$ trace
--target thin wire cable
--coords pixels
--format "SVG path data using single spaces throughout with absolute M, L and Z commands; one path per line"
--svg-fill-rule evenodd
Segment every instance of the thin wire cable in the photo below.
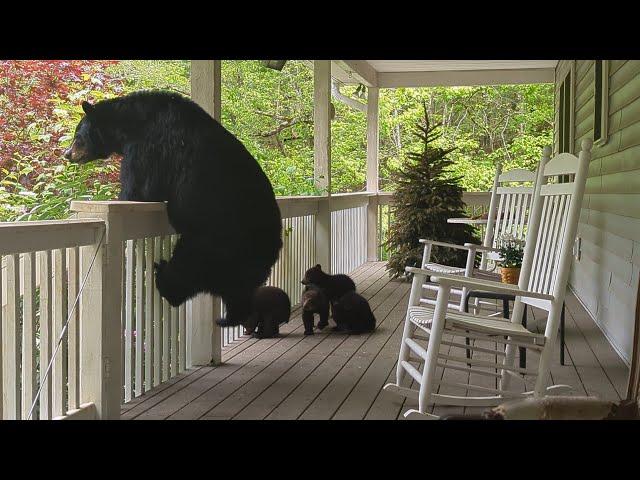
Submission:
M 30 420 L 33 414 L 34 409 L 39 399 L 42 390 L 48 377 L 57 353 L 58 352 L 73 313 L 78 302 L 92 268 L 101 246 L 105 235 L 105 230 L 103 230 L 99 242 L 84 279 L 80 287 L 72 307 L 69 312 L 68 317 L 61 331 L 57 344 L 39 387 L 34 399 L 28 415 L 27 420 Z

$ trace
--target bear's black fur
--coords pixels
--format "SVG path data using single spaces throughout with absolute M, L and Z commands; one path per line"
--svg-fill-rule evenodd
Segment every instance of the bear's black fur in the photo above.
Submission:
M 271 184 L 257 162 L 242 144 L 196 103 L 178 94 L 158 91 L 144 91 L 92 104 L 83 102 L 85 115 L 77 126 L 73 144 L 64 156 L 72 162 L 81 163 L 105 158 L 114 153 L 122 155 L 120 199 L 138 201 L 167 201 L 168 219 L 180 236 L 169 262 L 163 261 L 156 265 L 156 285 L 160 293 L 174 307 L 202 291 L 222 296 L 227 308 L 227 319 L 217 322 L 223 325 L 238 325 L 247 319 L 254 290 L 266 281 L 282 247 L 281 216 Z
M 291 311 L 291 302 L 286 292 L 279 288 L 270 286 L 261 286 L 255 292 L 252 301 L 251 311 L 244 326 L 247 334 L 252 334 L 256 338 L 272 338 L 278 336 L 279 332 L 279 324 L 288 323 Z
M 335 329 L 341 331 L 345 331 L 349 333 L 362 333 L 374 331 L 376 324 L 376 320 L 368 302 L 365 298 L 355 292 L 348 292 L 339 299 L 333 306 L 333 318 L 337 325 Z
M 329 311 L 329 302 L 325 294 L 321 288 L 313 284 L 307 284 L 301 298 L 302 310 L 303 310 L 302 317 L 305 330 L 303 334 L 308 335 L 313 334 L 314 322 L 314 314 L 318 314 L 320 318 L 317 328 L 322 329 L 328 325 Z
M 333 316 L 333 306 L 335 302 L 345 294 L 352 291 L 355 292 L 356 288 L 354 281 L 348 275 L 342 274 L 331 275 L 322 271 L 320 263 L 315 266 L 307 270 L 301 283 L 305 285 L 314 284 L 321 288 L 324 292 L 331 305 L 331 311 Z

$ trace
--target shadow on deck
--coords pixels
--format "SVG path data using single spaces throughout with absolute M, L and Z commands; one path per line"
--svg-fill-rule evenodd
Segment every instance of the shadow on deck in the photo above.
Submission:
M 365 263 L 352 273 L 359 292 L 368 298 L 378 322 L 375 333 L 351 336 L 326 330 L 311 336 L 304 336 L 299 308 L 293 311 L 291 321 L 281 327 L 280 338 L 259 340 L 244 337 L 225 348 L 221 366 L 194 368 L 124 405 L 122 411 L 122 419 L 366 419 L 403 419 L 402 415 L 408 408 L 417 408 L 413 401 L 382 391 L 382 387 L 395 378 L 395 368 L 411 283 L 389 280 L 384 262 Z M 552 383 L 565 383 L 574 386 L 574 395 L 592 395 L 616 401 L 625 396 L 628 369 L 573 295 L 569 294 L 567 301 L 565 367 L 559 364 L 559 344 L 551 371 Z M 475 414 L 485 409 L 477 407 L 436 407 L 435 414 Z M 544 316 L 535 308 L 528 327 L 544 329 Z M 457 375 L 454 381 L 469 381 L 468 374 L 448 370 L 446 375 Z M 533 379 L 526 376 L 519 387 L 523 391 L 532 389 Z M 528 364 L 537 366 L 537 358 L 529 351 Z M 455 391 L 449 386 L 448 394 L 464 394 L 464 390 Z

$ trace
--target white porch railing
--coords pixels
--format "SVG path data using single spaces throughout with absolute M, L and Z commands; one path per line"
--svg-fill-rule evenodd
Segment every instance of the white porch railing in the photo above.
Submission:
M 292 305 L 298 304 L 303 290 L 301 282 L 306 270 L 317 263 L 316 252 L 316 225 L 317 215 L 323 202 L 330 202 L 331 216 L 331 242 L 332 246 L 331 267 L 333 273 L 347 273 L 366 262 L 366 238 L 367 222 L 366 211 L 369 199 L 373 195 L 366 193 L 332 195 L 330 201 L 327 197 L 311 196 L 279 197 L 278 202 L 281 212 L 283 228 L 283 247 L 267 284 L 281 288 L 289 295 Z M 222 328 L 222 346 L 226 346 L 243 336 L 243 328 L 239 326 Z
M 105 233 L 105 226 L 103 221 L 78 219 L 63 221 L 0 223 L 0 256 L 3 260 L 1 289 L 2 306 L 0 317 L 2 323 L 0 348 L 2 355 L 0 391 L 3 399 L 0 409 L 0 419 L 28 419 L 33 401 L 37 400 L 32 418 L 49 419 L 78 408 L 84 401 L 80 389 L 81 378 L 80 365 L 81 347 L 88 350 L 98 347 L 89 336 L 82 343 L 80 324 L 91 324 L 90 320 L 76 306 L 52 368 L 45 381 L 45 372 L 55 350 L 63 327 L 66 322 L 69 308 L 73 306 L 87 262 L 80 252 L 98 243 Z
M 213 321 L 224 312 L 220 300 L 201 294 L 179 308 L 171 308 L 155 289 L 153 262 L 169 258 L 176 236 L 167 219 L 165 205 L 161 203 L 120 202 L 72 202 L 73 219 L 57 221 L 0 223 L 1 293 L 0 328 L 0 419 L 27 419 L 34 404 L 31 419 L 68 418 L 119 418 L 121 404 L 174 377 L 192 366 L 221 361 L 222 347 L 242 336 L 241 327 L 218 329 Z M 283 223 L 283 249 L 267 283 L 284 289 L 296 306 L 302 292 L 301 280 L 307 268 L 317 263 L 317 246 L 330 240 L 332 272 L 349 273 L 367 260 L 368 205 L 377 205 L 380 213 L 389 208 L 391 196 L 384 194 L 358 193 L 321 197 L 278 197 Z M 319 218 L 330 210 L 331 237 L 322 237 L 318 227 Z M 48 364 L 53 357 L 52 367 L 44 379 Z M 79 304 L 73 305 L 82 287 Z M 377 238 L 385 239 L 381 228 Z

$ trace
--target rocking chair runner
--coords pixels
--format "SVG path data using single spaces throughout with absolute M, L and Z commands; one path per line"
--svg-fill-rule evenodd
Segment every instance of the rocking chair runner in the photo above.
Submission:
M 536 173 L 523 169 L 514 169 L 504 173 L 501 172 L 501 165 L 498 165 L 493 185 L 486 229 L 482 245 L 467 243 L 463 245 L 452 244 L 425 239 L 419 241 L 425 245 L 422 263 L 422 268 L 437 273 L 463 275 L 467 277 L 478 276 L 491 277 L 492 270 L 487 270 L 488 262 L 492 261 L 495 269 L 495 263 L 499 258 L 497 243 L 499 236 L 505 233 L 509 233 L 520 239 L 524 237 L 526 233 L 530 207 L 535 185 L 525 185 L 529 183 L 535 184 L 536 178 Z M 464 268 L 438 264 L 430 261 L 432 247 L 433 245 L 468 251 L 466 264 Z M 467 287 L 460 289 L 452 288 L 452 293 L 460 296 L 459 304 L 450 304 L 448 307 L 463 311 Z M 482 254 L 479 268 L 474 267 L 477 251 Z M 434 305 L 434 299 L 422 299 L 423 303 Z M 426 288 L 437 291 L 437 286 L 431 285 Z
M 591 141 L 584 139 L 579 158 L 565 152 L 547 161 L 551 152 L 550 147 L 545 147 L 536 182 L 520 279 L 518 286 L 486 280 L 445 274 L 434 275 L 432 271 L 409 267 L 405 270 L 414 274 L 397 367 L 396 382 L 386 385 L 384 389 L 405 396 L 418 399 L 418 410 L 408 410 L 404 416 L 436 417 L 427 413 L 427 406 L 434 403 L 463 406 L 493 406 L 511 398 L 540 397 L 550 390 L 558 391 L 571 387 L 559 386 L 546 387 L 550 364 L 565 296 L 574 244 L 590 158 Z M 491 318 L 448 311 L 448 297 L 453 286 L 508 293 L 516 297 L 511 320 Z M 441 381 L 435 378 L 436 366 L 496 378 L 499 382 L 499 388 Z M 544 334 L 535 333 L 522 326 L 522 317 L 525 304 L 535 306 L 549 312 Z M 540 358 L 537 370 L 527 370 L 514 366 L 515 352 L 518 347 L 540 351 Z M 493 354 L 503 360 L 489 361 L 440 353 L 441 344 Z M 534 391 L 522 393 L 509 391 L 510 380 L 521 374 L 537 375 Z M 427 276 L 439 284 L 435 307 L 420 305 L 425 281 Z M 473 397 L 438 394 L 435 389 L 439 385 L 453 386 L 486 394 Z M 468 347 L 460 341 L 456 342 L 456 337 L 465 337 L 493 342 L 507 347 L 491 349 L 474 346 Z M 420 386 L 418 391 L 401 385 L 407 372 Z M 573 176 L 572 182 L 555 184 L 552 180 L 566 175 Z M 443 333 L 452 336 L 451 340 L 443 340 Z

